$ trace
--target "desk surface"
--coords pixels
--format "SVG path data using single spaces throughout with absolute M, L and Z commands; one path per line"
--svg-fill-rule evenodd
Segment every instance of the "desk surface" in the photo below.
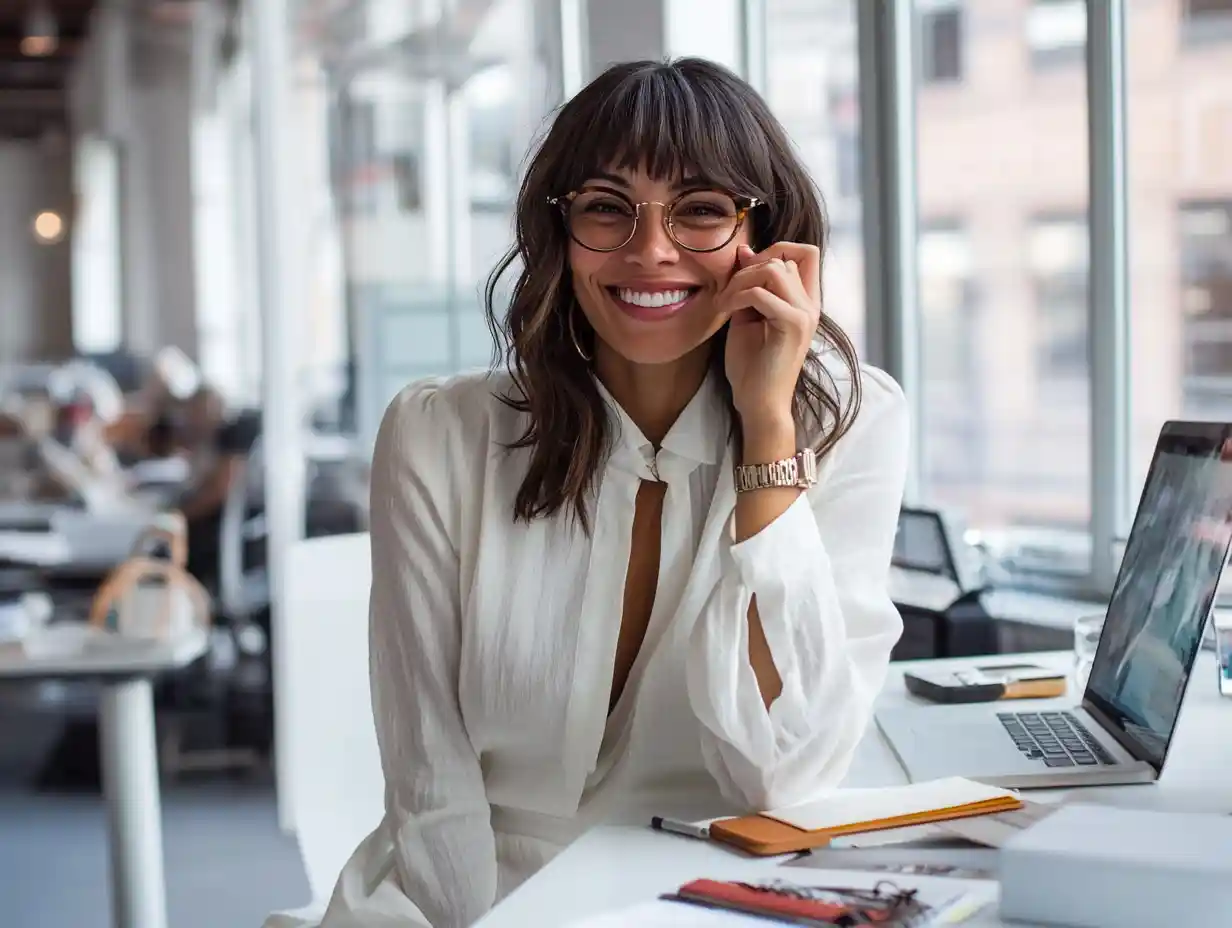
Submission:
M 479 923 L 479 928 L 521 928 L 526 925 L 563 926 L 579 918 L 649 900 L 695 877 L 748 878 L 774 873 L 784 859 L 758 860 L 739 856 L 713 844 L 651 832 L 648 828 L 604 827 L 591 830 L 505 900 Z M 1232 739 L 1211 737 L 1214 732 L 1232 723 L 1232 701 L 1218 696 L 1214 656 L 1204 651 L 1199 657 L 1164 775 L 1156 785 L 1115 787 L 1087 787 L 1080 790 L 1032 792 L 1032 798 L 1055 800 L 1080 794 L 1083 801 L 1190 811 L 1232 811 L 1232 782 L 1224 775 L 1232 766 Z M 846 782 L 853 786 L 897 785 L 907 781 L 876 727 L 871 724 Z M 902 672 L 916 662 L 895 663 L 878 705 L 886 707 L 918 702 L 903 687 Z M 1068 669 L 1070 653 L 1031 654 L 1029 659 Z M 966 658 L 928 663 L 953 666 L 970 665 L 988 658 Z M 993 915 L 967 923 L 973 927 L 1000 925 Z M 1070 703 L 1071 699 L 1031 702 L 1033 706 Z M 800 878 L 805 871 L 794 870 L 779 875 Z
M 128 678 L 155 674 L 187 666 L 203 654 L 208 646 L 208 635 L 202 630 L 167 642 L 118 642 L 64 656 L 30 656 L 20 642 L 0 645 L 0 681 L 88 678 Z
M 90 512 L 69 507 L 52 507 L 29 503 L 7 503 L 0 506 L 0 562 L 31 566 L 64 573 L 103 574 L 127 558 L 141 533 L 160 518 L 160 511 L 153 506 L 103 512 Z M 37 530 L 35 523 L 41 519 L 47 523 L 45 530 Z M 5 526 L 19 525 L 21 530 L 10 530 Z

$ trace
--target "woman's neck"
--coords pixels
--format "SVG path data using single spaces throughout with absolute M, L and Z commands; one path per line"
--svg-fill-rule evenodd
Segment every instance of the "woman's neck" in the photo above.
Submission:
M 620 356 L 600 342 L 596 347 L 595 372 L 600 381 L 646 438 L 657 447 L 705 380 L 710 364 L 710 345 L 704 345 L 674 362 L 654 365 L 638 364 Z

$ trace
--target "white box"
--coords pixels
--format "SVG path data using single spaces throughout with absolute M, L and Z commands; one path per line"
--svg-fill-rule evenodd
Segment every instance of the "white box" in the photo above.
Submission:
M 1134 810 L 1105 806 L 1075 804 L 1066 806 L 1009 841 L 1001 853 L 1001 918 L 1079 928 L 1156 928 L 1161 925 L 1225 925 L 1232 914 L 1232 818 L 1225 815 Z

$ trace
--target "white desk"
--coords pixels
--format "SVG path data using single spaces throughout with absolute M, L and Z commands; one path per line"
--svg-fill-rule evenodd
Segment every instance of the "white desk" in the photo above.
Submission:
M 714 844 L 650 832 L 649 828 L 603 827 L 590 831 L 508 897 L 478 924 L 482 928 L 562 927 L 579 918 L 649 900 L 695 877 L 742 878 L 763 876 L 777 868 L 783 860 L 758 860 L 738 856 Z M 1215 737 L 1232 726 L 1232 701 L 1218 697 L 1213 655 L 1204 651 L 1199 658 L 1164 774 L 1156 785 L 1088 788 L 1067 791 L 1085 801 L 1195 811 L 1232 811 L 1232 739 Z M 874 726 L 862 744 L 847 782 L 853 786 L 897 785 L 905 782 L 905 776 Z M 880 702 L 885 707 L 916 702 L 903 687 L 902 672 L 911 662 L 895 665 Z M 1032 654 L 1029 659 L 1068 668 L 1072 656 L 1067 653 Z M 991 912 L 969 923 L 972 927 L 1001 925 Z M 963 658 L 935 663 L 949 665 L 973 664 L 989 658 Z M 1033 792 L 1033 798 L 1059 799 L 1067 795 L 1061 791 Z M 810 871 L 791 869 L 780 875 L 806 881 Z M 1055 701 L 1032 702 L 1042 707 Z
M 49 507 L 25 504 L 10 504 L 0 508 L 0 560 L 67 574 L 104 575 L 128 557 L 141 533 L 158 522 L 161 513 L 153 507 L 103 513 L 90 512 L 66 507 Z M 47 521 L 46 530 L 9 530 L 4 527 L 5 515 L 10 522 Z M 24 508 L 29 514 L 28 519 L 17 518 Z
M 151 677 L 186 666 L 203 654 L 209 641 L 203 632 L 166 644 L 135 643 L 130 647 L 110 647 L 66 657 L 30 657 L 19 644 L 0 645 L 0 682 L 35 682 L 53 679 L 68 680 L 96 679 L 102 685 L 99 726 L 102 782 L 108 816 L 112 887 L 113 928 L 167 928 L 161 823 L 161 811 Z

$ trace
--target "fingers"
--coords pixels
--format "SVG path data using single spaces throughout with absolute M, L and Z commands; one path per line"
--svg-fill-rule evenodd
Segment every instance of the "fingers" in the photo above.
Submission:
M 767 289 L 786 301 L 806 310 L 816 305 L 816 301 L 812 299 L 800 277 L 799 268 L 795 261 L 772 258 L 741 269 L 735 273 L 729 281 L 727 289 L 732 293 L 752 287 L 759 286 Z
M 736 292 L 728 306 L 732 327 L 757 322 L 765 322 L 783 331 L 800 333 L 809 337 L 816 322 L 811 323 L 803 311 L 764 286 L 752 286 Z
M 747 246 L 741 245 L 737 250 L 737 262 L 741 269 L 765 263 L 777 258 L 783 261 L 794 261 L 799 269 L 799 275 L 805 289 L 814 302 L 820 304 L 821 292 L 820 282 L 821 264 L 821 250 L 814 245 L 792 242 L 776 242 L 760 252 L 755 252 Z

